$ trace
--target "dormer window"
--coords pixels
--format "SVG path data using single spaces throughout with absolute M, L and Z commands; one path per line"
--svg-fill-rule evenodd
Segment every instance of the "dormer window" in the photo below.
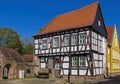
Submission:
M 101 26 L 101 22 L 102 21 L 98 20 L 98 25 Z

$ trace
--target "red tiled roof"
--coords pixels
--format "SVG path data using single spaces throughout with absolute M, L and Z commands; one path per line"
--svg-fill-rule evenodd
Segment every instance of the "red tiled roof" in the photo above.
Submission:
M 26 62 L 33 62 L 34 55 L 30 54 L 31 55 L 24 55 L 23 57 Z
M 110 42 L 112 38 L 112 33 L 114 29 L 114 26 L 106 26 L 107 34 L 108 32 L 107 41 Z
M 63 14 L 60 15 L 56 17 L 45 26 L 39 31 L 37 35 L 41 35 L 50 33 L 55 32 L 61 31 L 68 30 L 72 29 L 77 28 L 83 27 L 90 26 L 93 24 L 96 14 L 99 3 L 97 2 L 94 3 L 89 5 L 74 11 Z
M 12 59 L 16 61 L 17 62 L 23 62 L 24 60 L 20 54 L 13 49 L 6 48 L 0 47 L 0 52 L 8 59 Z

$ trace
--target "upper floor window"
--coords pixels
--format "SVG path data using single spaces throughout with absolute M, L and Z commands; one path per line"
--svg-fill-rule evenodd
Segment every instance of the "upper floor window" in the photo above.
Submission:
M 101 26 L 101 22 L 102 21 L 98 20 L 98 25 Z
M 47 39 L 42 39 L 42 49 L 47 49 L 48 44 Z
M 77 45 L 77 35 L 72 35 L 71 38 L 71 45 Z
M 64 46 L 69 46 L 69 36 L 67 35 L 65 36 L 64 37 Z
M 79 44 L 86 44 L 86 34 L 80 34 L 79 37 Z
M 59 38 L 60 37 L 54 37 L 53 40 L 53 47 L 59 47 L 60 42 L 58 41 L 60 41 Z

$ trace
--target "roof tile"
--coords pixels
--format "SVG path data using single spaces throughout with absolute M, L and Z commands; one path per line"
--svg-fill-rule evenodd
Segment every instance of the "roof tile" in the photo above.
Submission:
M 107 34 L 108 32 L 107 41 L 110 42 L 112 38 L 112 33 L 114 29 L 114 26 L 106 26 Z
M 78 28 L 87 26 L 91 26 L 93 23 L 96 15 L 97 9 L 99 3 L 97 2 L 94 3 L 84 7 L 77 10 L 74 10 L 74 11 L 63 14 L 60 15 L 56 17 L 45 26 L 39 31 L 37 35 L 41 35 L 60 31 L 68 30 L 76 28 Z
M 34 55 L 30 54 L 26 54 L 28 55 L 24 55 L 23 57 L 26 62 L 33 62 Z
M 13 49 L 6 48 L 0 47 L 0 50 L 3 55 L 8 59 L 12 59 L 16 61 L 17 62 L 23 62 L 24 60 L 20 54 Z

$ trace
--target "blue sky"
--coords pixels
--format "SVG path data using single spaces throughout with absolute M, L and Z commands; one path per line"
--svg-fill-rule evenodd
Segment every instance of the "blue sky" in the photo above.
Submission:
M 37 33 L 41 27 L 42 27 L 46 24 L 54 17 L 60 14 L 64 13 L 80 8 L 96 1 L 99 1 L 101 6 L 102 12 L 104 19 L 106 25 L 112 25 L 116 24 L 118 30 L 119 38 L 120 36 L 120 0 L 0 0 L 0 26 L 3 27 L 7 27 L 12 28 L 19 33 L 22 38 L 26 37 L 30 37 Z M 119 40 L 120 42 L 120 39 Z

